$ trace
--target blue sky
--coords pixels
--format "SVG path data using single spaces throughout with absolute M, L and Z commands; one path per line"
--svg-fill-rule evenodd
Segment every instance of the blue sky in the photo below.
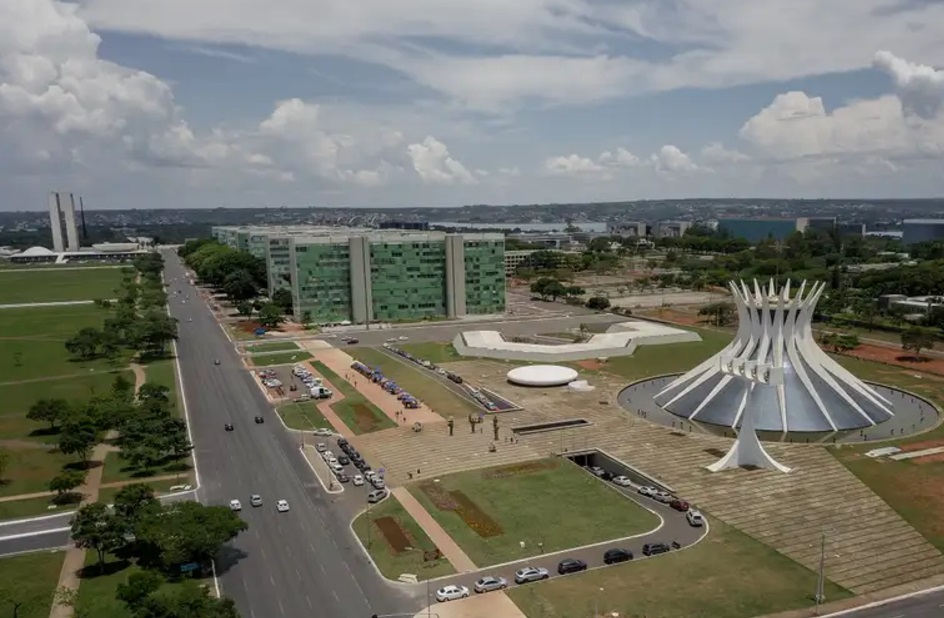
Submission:
M 243 0 L 238 11 L 226 0 L 84 0 L 77 5 L 47 0 L 7 0 L 0 8 L 0 209 L 41 208 L 44 192 L 54 188 L 78 191 L 97 207 L 316 205 L 391 206 L 695 197 L 924 197 L 944 194 L 939 170 L 944 156 L 944 71 L 944 4 L 927 0 L 844 0 L 825 4 L 811 0 L 620 0 L 481 0 L 475 4 L 445 0 Z

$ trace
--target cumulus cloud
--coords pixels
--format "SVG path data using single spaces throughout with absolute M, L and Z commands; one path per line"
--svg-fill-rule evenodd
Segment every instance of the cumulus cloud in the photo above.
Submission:
M 635 155 L 623 147 L 618 147 L 615 152 L 606 151 L 601 154 L 598 160 L 601 164 L 616 167 L 634 167 L 641 164 L 640 159 Z
M 915 115 L 926 120 L 936 118 L 944 105 L 944 71 L 935 69 L 929 66 L 913 63 L 898 57 L 887 51 L 879 51 L 874 55 L 873 66 L 888 73 L 894 80 L 905 115 Z
M 604 166 L 588 158 L 575 154 L 551 157 L 544 160 L 542 170 L 545 175 L 567 177 L 580 177 L 592 179 L 606 179 L 610 177 Z
M 699 169 L 697 165 L 692 161 L 690 156 L 682 151 L 677 147 L 673 145 L 664 145 L 658 152 L 651 155 L 650 160 L 657 171 L 664 173 L 680 173 L 693 172 Z
M 749 156 L 736 150 L 728 149 L 718 142 L 714 142 L 704 147 L 699 154 L 699 158 L 706 163 L 710 165 L 722 165 L 743 163 L 750 160 Z
M 478 181 L 463 164 L 451 156 L 447 146 L 432 136 L 427 136 L 422 143 L 415 143 L 407 146 L 407 152 L 412 162 L 414 169 L 424 183 L 445 185 L 460 184 L 476 184 Z

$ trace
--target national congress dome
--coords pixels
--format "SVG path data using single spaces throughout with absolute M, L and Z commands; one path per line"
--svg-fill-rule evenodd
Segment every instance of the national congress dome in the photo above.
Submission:
M 739 426 L 745 402 L 745 383 L 720 371 L 723 360 L 735 358 L 783 366 L 783 385 L 769 387 L 755 386 L 751 401 L 756 407 L 756 429 L 762 431 L 787 432 L 827 432 L 858 429 L 886 421 L 893 416 L 892 403 L 834 361 L 815 342 L 811 327 L 814 308 L 825 288 L 825 284 L 801 285 L 791 298 L 790 283 L 776 291 L 772 281 L 765 288 L 754 281 L 752 287 L 742 281 L 729 283 L 737 309 L 739 324 L 734 340 L 719 353 L 672 382 L 654 397 L 656 403 L 676 415 L 690 420 L 734 428 Z

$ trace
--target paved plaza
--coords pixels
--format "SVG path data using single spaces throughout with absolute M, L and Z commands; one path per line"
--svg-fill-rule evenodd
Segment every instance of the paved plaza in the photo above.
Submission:
M 767 448 L 777 460 L 794 469 L 789 475 L 763 470 L 734 470 L 713 474 L 704 469 L 727 451 L 731 440 L 697 431 L 673 430 L 624 411 L 616 400 L 626 382 L 600 373 L 589 378 L 595 392 L 572 392 L 565 388 L 537 389 L 509 385 L 503 377 L 512 364 L 477 359 L 443 365 L 451 370 L 485 385 L 524 407 L 521 411 L 500 414 L 499 438 L 495 441 L 491 423 L 487 421 L 472 434 L 468 423 L 456 422 L 453 437 L 442 423 L 416 434 L 404 426 L 359 437 L 359 443 L 376 467 L 385 467 L 389 484 L 395 486 L 417 477 L 430 478 L 455 472 L 546 457 L 551 454 L 597 448 L 663 482 L 680 495 L 716 517 L 758 539 L 814 571 L 819 567 L 821 534 L 826 534 L 826 575 L 836 583 L 861 594 L 944 573 L 944 558 L 939 552 L 820 445 L 770 444 Z M 511 427 L 532 423 L 583 417 L 593 424 L 584 427 L 523 436 L 510 443 Z

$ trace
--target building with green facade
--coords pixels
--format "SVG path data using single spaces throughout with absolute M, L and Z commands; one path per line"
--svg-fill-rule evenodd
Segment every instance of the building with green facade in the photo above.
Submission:
M 499 314 L 505 312 L 505 261 L 504 238 L 502 234 L 447 234 L 442 232 L 311 227 L 279 228 L 214 228 L 213 235 L 218 241 L 266 258 L 270 294 L 280 288 L 292 289 L 296 320 L 307 312 L 315 323 L 353 322 L 357 323 L 415 321 L 424 319 Z

